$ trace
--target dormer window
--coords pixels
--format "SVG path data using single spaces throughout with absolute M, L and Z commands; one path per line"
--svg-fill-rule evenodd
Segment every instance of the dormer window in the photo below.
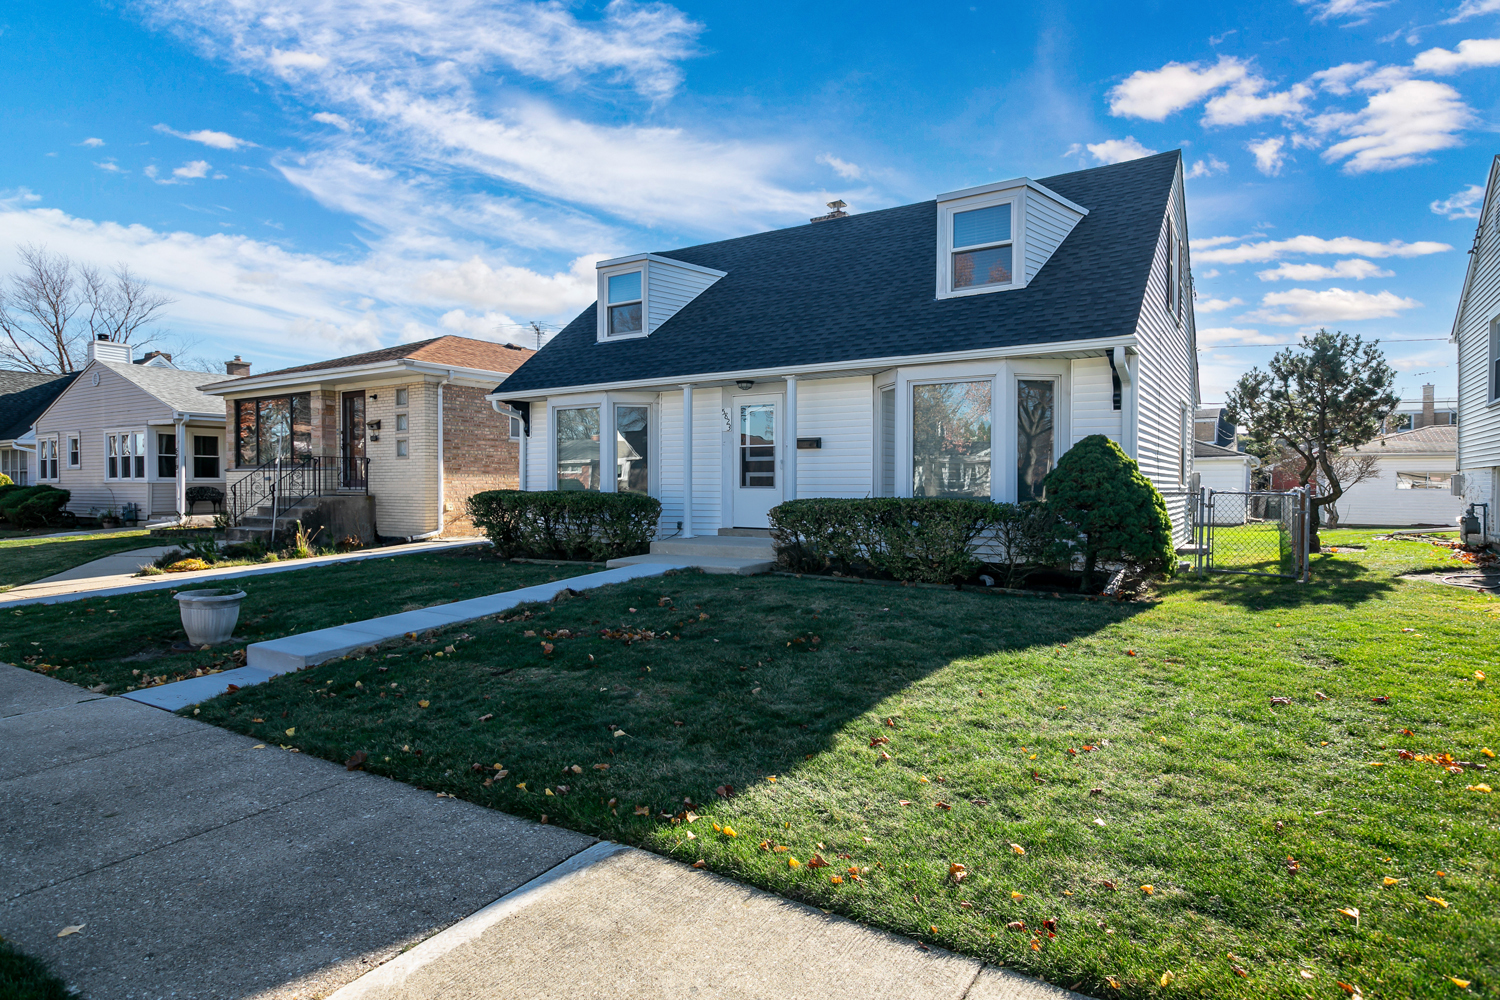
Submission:
M 1013 281 L 1013 204 L 1007 203 L 965 211 L 954 212 L 952 218 L 952 288 L 957 289 L 989 285 L 1010 285 Z
M 641 270 L 609 276 L 607 283 L 608 291 L 608 336 L 614 336 L 641 333 L 643 328 L 642 307 L 643 303 Z

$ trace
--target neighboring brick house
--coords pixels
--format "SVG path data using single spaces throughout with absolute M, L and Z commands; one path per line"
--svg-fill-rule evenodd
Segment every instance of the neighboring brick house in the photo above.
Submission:
M 281 483 L 276 514 L 296 517 L 295 504 L 330 506 L 341 496 L 349 498 L 335 533 L 394 539 L 474 534 L 475 530 L 465 515 L 465 500 L 476 491 L 518 487 L 520 419 L 485 399 L 498 378 L 502 381 L 535 352 L 518 347 L 446 335 L 435 339 L 204 385 L 202 391 L 224 398 L 229 429 L 229 504 L 231 517 L 242 521 L 269 505 L 269 484 Z

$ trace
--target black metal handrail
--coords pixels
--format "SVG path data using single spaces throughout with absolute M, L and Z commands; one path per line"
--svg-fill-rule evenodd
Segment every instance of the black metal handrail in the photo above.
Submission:
M 368 492 L 368 458 L 340 456 L 313 456 L 302 460 L 279 460 L 261 465 L 229 486 L 226 512 L 231 523 L 238 525 L 249 512 L 262 506 L 270 505 L 273 535 L 277 517 L 309 497 L 330 495 L 342 492 Z

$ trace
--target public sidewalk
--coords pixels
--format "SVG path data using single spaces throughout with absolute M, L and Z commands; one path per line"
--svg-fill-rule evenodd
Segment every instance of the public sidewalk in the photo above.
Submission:
M 33 583 L 22 585 L 0 594 L 0 605 L 18 606 L 28 604 L 59 603 L 87 598 L 106 597 L 153 590 L 185 589 L 192 584 L 272 574 L 353 561 L 386 558 L 488 544 L 485 538 L 462 538 L 449 540 L 410 543 L 344 553 L 245 566 L 228 567 L 150 577 L 137 577 L 134 573 L 174 546 L 160 546 L 128 551 L 101 558 Z
M 93 997 L 303 1000 L 335 994 L 342 1000 L 400 1000 L 420 998 L 730 997 L 853 1000 L 1065 1000 L 1072 993 L 837 917 L 678 863 L 355 771 L 122 699 L 98 696 L 36 673 L 0 666 L 0 935 L 51 963 L 68 982 Z

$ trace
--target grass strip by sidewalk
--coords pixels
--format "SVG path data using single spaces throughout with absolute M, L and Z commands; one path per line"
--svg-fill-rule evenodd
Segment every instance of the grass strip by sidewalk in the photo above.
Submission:
M 68 570 L 93 560 L 120 553 L 149 547 L 153 544 L 146 530 L 121 532 L 117 531 L 95 535 L 74 535 L 58 537 L 25 536 L 0 539 L 0 592 Z
M 363 752 L 367 769 L 443 793 L 654 850 L 830 910 L 1104 997 L 1296 998 L 1345 996 L 1340 981 L 1372 998 L 1461 996 L 1450 975 L 1491 996 L 1500 984 L 1500 798 L 1469 789 L 1496 775 L 1399 759 L 1397 748 L 1486 762 L 1480 748 L 1500 746 L 1500 697 L 1473 673 L 1500 669 L 1495 598 L 1395 577 L 1451 564 L 1450 555 L 1422 542 L 1374 542 L 1369 534 L 1329 532 L 1328 543 L 1368 544 L 1366 552 L 1318 558 L 1311 586 L 1239 577 L 1169 583 L 1155 604 L 1077 603 L 779 578 L 673 577 L 624 584 L 532 609 L 530 619 L 480 622 L 275 680 L 204 704 L 201 719 L 340 762 Z
M 184 584 L 184 588 L 231 585 L 247 592 L 232 642 L 205 652 L 171 653 L 171 643 L 185 639 L 178 604 L 171 589 L 61 604 L 0 608 L 0 660 L 39 669 L 58 679 L 91 688 L 104 684 L 114 693 L 193 676 L 195 671 L 224 669 L 243 664 L 230 655 L 250 643 L 567 578 L 590 570 L 585 566 L 510 563 L 496 558 L 486 546 L 333 564 L 244 579 Z
M 76 995 L 69 990 L 64 982 L 54 975 L 44 962 L 19 951 L 9 942 L 0 937 L 0 998 L 7 1000 L 77 1000 Z

